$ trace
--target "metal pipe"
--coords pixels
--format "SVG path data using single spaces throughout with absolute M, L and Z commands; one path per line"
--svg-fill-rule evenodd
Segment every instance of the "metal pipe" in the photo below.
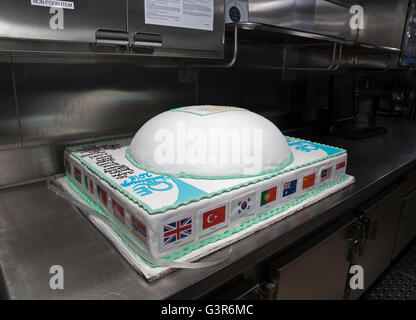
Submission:
M 283 50 L 283 62 L 282 67 L 270 67 L 270 69 L 280 70 L 299 71 L 334 71 L 338 70 L 341 64 L 342 56 L 342 44 L 339 44 L 338 56 L 338 60 L 335 66 L 335 64 L 337 53 L 337 48 L 338 44 L 336 41 L 333 45 L 332 58 L 330 65 L 328 67 L 320 68 L 286 68 L 285 65 L 286 61 L 287 45 L 284 45 Z M 235 65 L 237 59 L 238 53 L 238 26 L 236 23 L 234 26 L 234 45 L 233 56 L 231 60 L 227 63 L 213 64 L 185 64 L 184 67 L 193 68 L 230 68 Z M 295 46 L 302 47 L 309 46 L 307 44 L 298 44 Z M 316 46 L 325 45 L 329 45 L 327 44 L 312 44 Z
M 330 70 L 331 72 L 336 71 L 340 68 L 342 60 L 342 56 L 343 46 L 341 43 L 339 49 L 339 54 L 337 64 L 332 70 Z
M 233 55 L 232 59 L 228 62 L 227 63 L 213 64 L 185 64 L 184 67 L 195 68 L 231 68 L 236 62 L 238 54 L 238 27 L 236 23 L 234 26 L 234 46 Z

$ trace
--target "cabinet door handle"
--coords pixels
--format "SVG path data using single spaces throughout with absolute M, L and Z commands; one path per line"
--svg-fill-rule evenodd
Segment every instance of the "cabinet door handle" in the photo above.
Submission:
M 96 31 L 96 44 L 99 45 L 111 45 L 124 46 L 128 46 L 129 41 L 129 37 L 127 32 L 122 31 L 106 30 L 104 30 L 100 29 Z
M 366 238 L 370 240 L 372 240 L 376 239 L 377 235 L 378 227 L 378 221 L 373 219 L 368 219 L 366 229 Z
M 134 36 L 134 46 L 156 47 L 161 47 L 162 45 L 162 36 L 158 34 L 137 33 L 136 33 Z

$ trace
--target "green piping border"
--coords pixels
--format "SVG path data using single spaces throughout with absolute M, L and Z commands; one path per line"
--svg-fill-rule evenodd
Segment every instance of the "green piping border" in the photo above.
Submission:
M 200 114 L 195 112 L 184 110 L 180 110 L 187 107 L 182 107 L 171 109 L 170 110 L 170 111 L 175 112 L 180 112 L 187 113 L 200 116 L 207 116 L 211 115 L 216 114 L 227 112 L 240 111 L 250 111 L 247 109 L 236 107 L 231 107 L 231 106 L 228 108 L 238 108 L 233 110 L 228 110 L 213 112 L 205 114 Z M 201 105 L 204 106 L 212 106 L 217 107 L 214 105 Z
M 164 213 L 169 210 L 195 202 L 199 201 L 202 199 L 211 198 L 217 195 L 227 192 L 271 178 L 280 174 L 282 174 L 317 163 L 340 155 L 346 153 L 344 149 L 333 147 L 340 150 L 340 152 L 303 164 L 281 170 L 281 171 L 266 175 L 260 178 L 251 180 L 234 186 L 223 189 L 178 203 L 170 205 L 157 209 L 153 209 L 143 202 L 134 197 L 127 191 L 114 181 L 103 174 L 97 169 L 91 165 L 76 153 L 72 151 L 72 149 L 85 147 L 98 144 L 103 144 L 118 141 L 126 140 L 132 138 L 120 138 L 118 139 L 113 139 L 92 143 L 75 146 L 67 147 L 66 150 L 92 172 L 105 181 L 111 186 L 132 201 L 147 211 L 147 213 L 151 215 Z M 295 139 L 312 143 L 314 143 L 310 141 L 286 136 L 286 138 Z M 323 146 L 328 146 L 323 144 L 315 143 Z
M 272 173 L 281 171 L 283 169 L 293 163 L 294 159 L 292 151 L 290 149 L 290 156 L 289 160 L 283 163 L 277 167 L 273 169 L 263 171 L 258 174 L 248 175 L 221 176 L 201 176 L 189 174 L 173 174 L 169 173 L 169 174 L 147 168 L 139 163 L 131 156 L 130 151 L 130 147 L 128 147 L 125 152 L 125 156 L 128 161 L 133 165 L 138 168 L 147 172 L 152 173 L 168 176 L 172 176 L 180 178 L 184 178 L 204 180 L 224 180 L 233 179 L 246 178 L 257 177 Z
M 225 231 L 224 233 L 213 236 L 206 239 L 190 245 L 168 256 L 161 258 L 167 261 L 174 261 L 194 251 L 214 242 L 224 239 L 252 226 L 260 222 L 268 219 L 287 210 L 291 207 L 298 204 L 319 193 L 345 181 L 349 178 L 346 174 L 331 183 L 309 192 L 289 202 L 281 207 L 273 209 L 249 220 L 231 229 Z M 77 186 L 66 176 L 65 180 L 74 191 L 78 193 L 83 200 L 86 201 L 89 206 L 107 218 L 109 217 L 102 208 L 82 190 Z M 129 249 L 134 253 L 145 263 L 152 268 L 157 268 L 158 266 L 148 261 L 143 257 L 129 244 L 119 234 L 112 226 L 109 226 Z M 124 234 L 127 238 L 131 239 L 130 235 Z

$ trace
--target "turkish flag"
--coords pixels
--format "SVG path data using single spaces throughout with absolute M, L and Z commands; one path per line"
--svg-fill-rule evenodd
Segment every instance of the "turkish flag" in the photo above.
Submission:
M 203 214 L 203 230 L 210 228 L 218 224 L 225 222 L 226 216 L 226 207 L 225 205 L 209 211 L 208 211 Z

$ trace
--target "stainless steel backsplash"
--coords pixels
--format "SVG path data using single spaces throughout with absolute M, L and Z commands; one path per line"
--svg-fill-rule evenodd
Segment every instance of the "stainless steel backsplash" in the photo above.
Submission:
M 133 134 L 150 118 L 174 106 L 188 105 L 196 103 L 196 82 L 183 82 L 178 80 L 178 69 L 162 68 L 138 68 L 127 65 L 99 64 L 32 64 L 18 63 L 14 64 L 2 62 L 0 66 L 0 185 L 15 183 L 45 177 L 62 171 L 61 159 L 64 146 L 72 142 Z
M 43 178 L 63 171 L 62 158 L 64 147 L 69 144 L 115 137 L 132 135 L 150 118 L 170 108 L 196 104 L 230 105 L 244 107 L 266 116 L 284 131 L 309 124 L 316 119 L 316 109 L 327 108 L 327 84 L 330 73 L 282 71 L 275 67 L 281 64 L 278 48 L 266 50 L 261 46 L 255 50 L 250 46 L 241 46 L 239 58 L 236 65 L 229 69 L 214 68 L 186 69 L 180 67 L 180 62 L 164 64 L 155 59 L 150 66 L 143 57 L 142 62 L 115 59 L 104 61 L 60 57 L 0 55 L 0 187 Z M 375 75 L 384 81 L 391 82 L 387 73 L 372 73 L 371 78 Z M 319 64 L 325 65 L 331 59 L 329 54 Z M 352 75 L 354 70 L 347 71 Z
M 302 94 L 292 82 L 282 81 L 280 71 L 270 70 L 254 70 L 245 68 L 217 69 L 184 70 L 177 67 L 151 67 L 140 66 L 130 63 L 88 63 L 32 61 L 28 59 L 20 61 L 16 56 L 11 64 L 10 57 L 2 56 L 0 62 L 0 186 L 3 186 L 46 177 L 63 171 L 62 162 L 62 154 L 65 146 L 71 143 L 120 136 L 133 135 L 147 120 L 160 113 L 173 107 L 196 104 L 211 104 L 234 105 L 250 108 L 272 117 L 277 113 L 285 113 L 301 104 L 296 102 Z

